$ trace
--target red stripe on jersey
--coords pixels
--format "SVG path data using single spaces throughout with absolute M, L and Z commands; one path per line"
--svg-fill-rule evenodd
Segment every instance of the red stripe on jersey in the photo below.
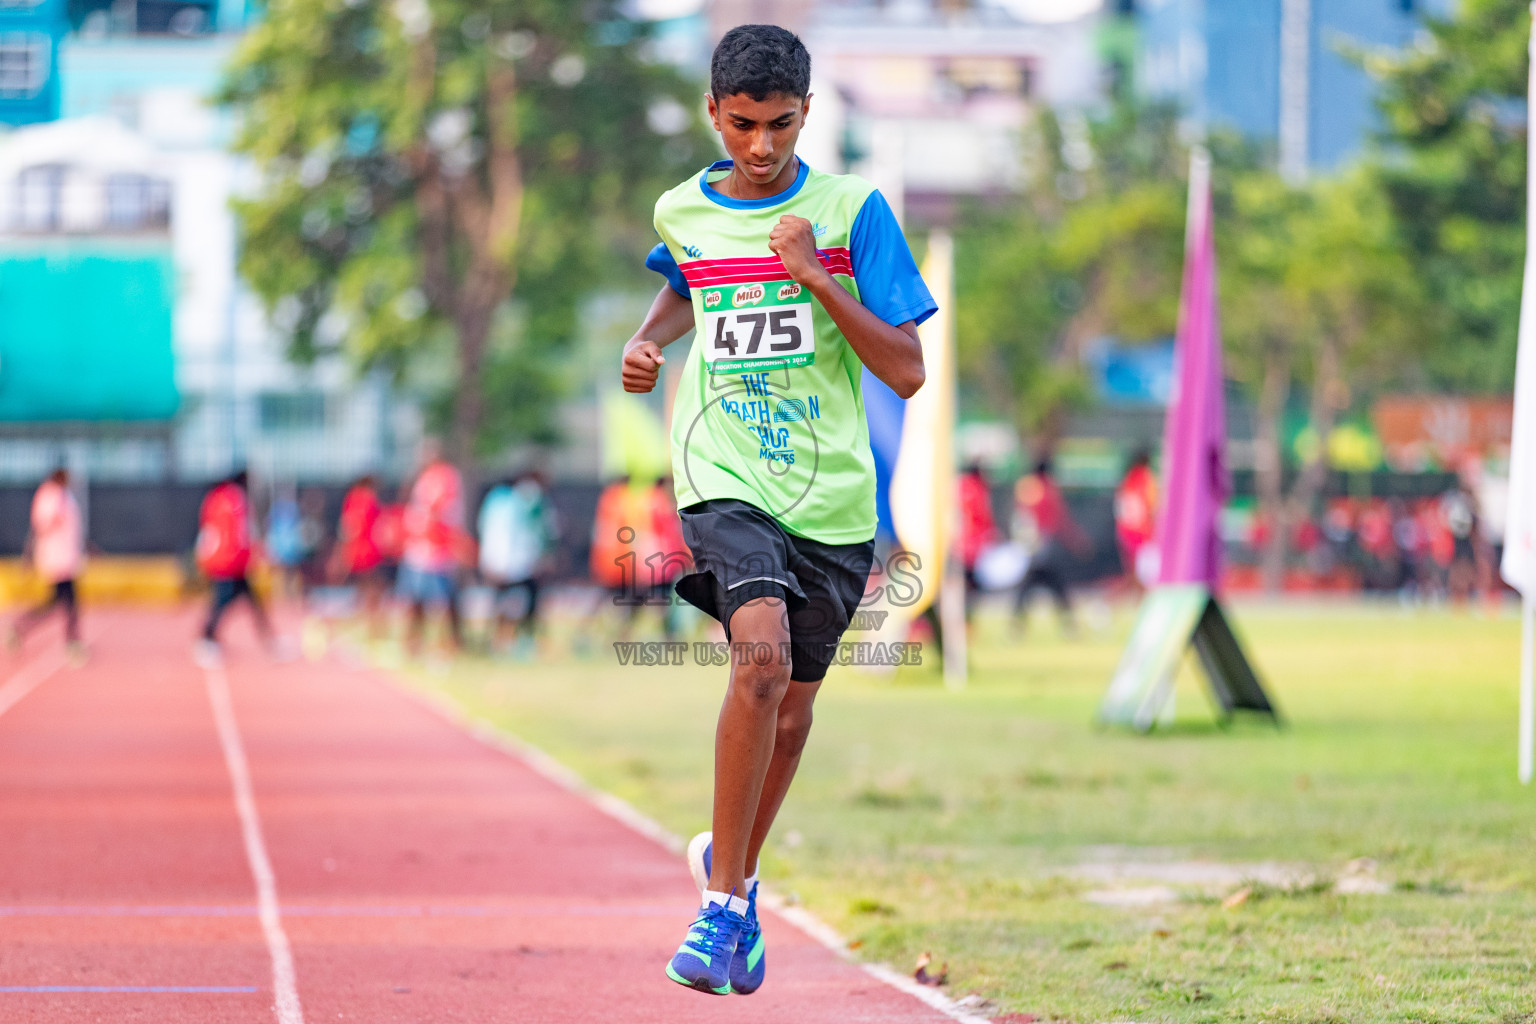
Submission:
M 766 283 L 792 280 L 791 276 L 777 255 L 762 257 L 751 257 L 726 260 L 697 260 L 680 264 L 679 268 L 691 287 L 701 287 L 755 283 Z M 851 253 L 845 246 L 818 251 L 818 258 L 831 274 L 852 277 Z

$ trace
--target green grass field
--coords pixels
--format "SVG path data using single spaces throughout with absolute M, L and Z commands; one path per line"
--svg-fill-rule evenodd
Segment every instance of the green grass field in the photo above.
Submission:
M 1068 642 L 1047 619 L 1022 642 L 1008 639 L 1003 621 L 982 619 L 967 690 L 945 692 L 934 667 L 903 669 L 894 679 L 835 669 L 823 690 L 811 745 L 762 867 L 772 886 L 837 926 L 862 955 L 908 970 L 924 950 L 949 963 L 949 993 L 985 997 L 984 1014 L 1027 1013 L 1058 1021 L 1536 1021 L 1536 794 L 1513 779 L 1519 627 L 1514 617 L 1342 606 L 1238 606 L 1235 622 L 1288 724 L 1281 732 L 1257 721 L 1216 728 L 1196 676 L 1185 667 L 1176 725 L 1150 737 L 1096 730 L 1091 721 L 1130 624 L 1126 612 L 1102 635 Z M 684 836 L 708 826 L 712 733 L 723 669 L 621 667 L 610 650 L 605 657 L 522 665 L 466 659 L 447 673 L 416 673 L 418 684 L 443 691 L 470 713 L 518 735 Z

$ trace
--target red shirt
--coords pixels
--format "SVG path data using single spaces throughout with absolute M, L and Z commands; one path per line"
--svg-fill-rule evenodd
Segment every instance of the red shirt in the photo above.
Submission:
M 383 556 L 375 532 L 380 518 L 381 504 L 375 490 L 365 485 L 358 485 L 349 490 L 344 500 L 340 516 L 339 531 L 342 542 L 346 547 L 346 570 L 353 573 L 367 573 L 381 564 Z
M 445 461 L 437 461 L 425 467 L 413 485 L 403 519 L 405 538 L 403 562 L 411 567 L 430 572 L 450 572 L 461 562 L 464 515 L 461 478 L 457 470 Z
M 382 561 L 398 563 L 402 557 L 404 542 L 404 506 L 391 502 L 380 507 L 373 531 L 373 538 L 378 548 Z
M 1065 531 L 1068 517 L 1065 501 L 1057 485 L 1048 477 L 1037 474 L 1031 474 L 1020 479 L 1015 488 L 1016 502 L 1020 510 L 1031 517 L 1042 540 L 1057 538 Z
M 205 497 L 200 510 L 200 527 L 196 545 L 197 562 L 202 571 L 212 579 L 237 579 L 247 575 L 252 555 L 247 498 L 243 488 L 232 482 L 218 485 Z
M 1116 492 L 1114 506 L 1117 534 L 1121 542 L 1127 549 L 1134 551 L 1154 537 L 1157 484 L 1155 476 L 1149 467 L 1138 465 L 1127 472 Z
M 1390 513 L 1383 505 L 1373 504 L 1361 514 L 1358 527 L 1359 540 L 1364 549 L 1378 558 L 1386 558 L 1393 552 L 1395 544 Z
M 973 570 L 981 552 L 997 538 L 997 529 L 991 503 L 991 495 L 985 479 L 980 473 L 965 473 L 959 480 L 961 537 L 960 550 L 963 567 Z
M 1442 567 L 1449 566 L 1454 559 L 1455 538 L 1437 506 L 1426 504 L 1420 518 L 1425 524 L 1431 557 Z

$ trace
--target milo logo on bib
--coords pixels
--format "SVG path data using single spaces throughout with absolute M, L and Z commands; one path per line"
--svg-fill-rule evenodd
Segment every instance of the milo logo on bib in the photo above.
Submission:
M 810 298 L 798 283 L 771 282 L 709 288 L 703 289 L 703 317 L 699 339 L 704 343 L 703 356 L 710 374 L 723 374 L 763 371 L 812 365 L 816 356 L 813 308 Z

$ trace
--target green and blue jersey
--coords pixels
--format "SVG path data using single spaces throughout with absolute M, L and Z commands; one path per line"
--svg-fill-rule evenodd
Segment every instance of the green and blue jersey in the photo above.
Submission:
M 655 226 L 662 240 L 646 262 L 693 304 L 696 332 L 674 404 L 671 444 L 678 506 L 727 497 L 745 501 L 773 515 L 788 532 L 832 545 L 868 541 L 875 533 L 875 467 L 871 457 L 861 384 L 863 364 L 821 304 L 793 280 L 767 240 L 783 214 L 811 220 L 820 260 L 838 283 L 879 318 L 892 325 L 924 321 L 937 310 L 888 203 L 872 185 L 856 176 L 821 173 L 801 161 L 795 183 L 777 196 L 743 201 L 721 194 L 712 184 L 731 172 L 731 162 L 721 161 L 663 195 L 656 205 Z

